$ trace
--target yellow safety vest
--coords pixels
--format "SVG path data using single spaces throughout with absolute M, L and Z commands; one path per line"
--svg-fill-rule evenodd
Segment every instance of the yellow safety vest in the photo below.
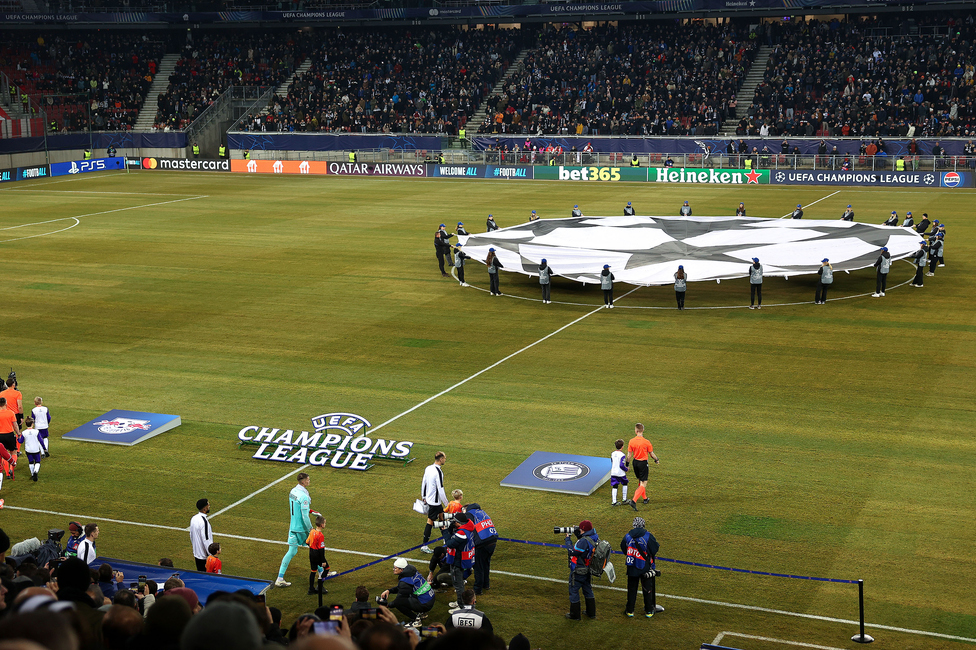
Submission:
M 632 167 L 639 167 L 640 165 L 639 160 L 635 155 L 632 159 L 631 164 Z
M 222 144 L 219 148 L 219 156 L 222 158 L 226 157 L 226 147 Z
M 200 148 L 198 145 L 194 145 L 192 149 L 195 156 L 198 156 L 200 153 Z
M 896 162 L 896 170 L 899 171 L 905 171 L 905 161 L 902 159 L 898 159 Z
M 351 163 L 355 163 L 356 161 L 356 153 L 351 151 L 350 153 L 349 151 L 349 162 Z
M 84 153 L 84 160 L 89 160 L 92 158 L 92 154 L 91 151 L 87 150 Z

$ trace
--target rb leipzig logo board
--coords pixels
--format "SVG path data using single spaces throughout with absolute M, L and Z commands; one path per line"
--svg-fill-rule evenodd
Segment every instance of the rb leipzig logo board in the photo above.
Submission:
M 611 467 L 610 458 L 584 456 L 536 451 L 500 482 L 501 486 L 584 495 L 590 495 L 609 479 Z
M 181 416 L 174 415 L 118 410 L 112 410 L 64 435 L 64 439 L 87 441 L 130 446 L 174 428 L 181 425 Z

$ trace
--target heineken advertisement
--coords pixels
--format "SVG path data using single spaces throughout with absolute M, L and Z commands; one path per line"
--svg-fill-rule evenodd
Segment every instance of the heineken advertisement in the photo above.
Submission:
M 534 171 L 534 178 L 544 180 L 577 181 L 611 182 L 622 181 L 647 181 L 647 169 L 634 167 L 611 167 L 583 166 L 574 167 L 556 166 L 535 166 Z
M 242 428 L 238 435 L 238 446 L 256 446 L 252 458 L 260 460 L 365 471 L 373 467 L 373 459 L 392 460 L 407 463 L 414 442 L 369 438 L 366 433 L 371 424 L 365 418 L 351 413 L 328 413 L 312 418 L 314 433 L 289 429 L 262 427 L 254 425 Z
M 766 169 L 758 170 L 726 169 L 675 168 L 658 168 L 649 170 L 648 181 L 652 182 L 667 183 L 729 184 L 770 184 L 770 171 Z

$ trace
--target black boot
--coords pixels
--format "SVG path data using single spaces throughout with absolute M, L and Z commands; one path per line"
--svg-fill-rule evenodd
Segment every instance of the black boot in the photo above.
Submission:
M 586 598 L 585 600 L 586 608 L 585 612 L 587 617 L 591 619 L 596 619 L 596 605 L 595 598 Z
M 581 606 L 579 602 L 570 604 L 570 612 L 565 615 L 566 618 L 572 620 L 581 620 Z

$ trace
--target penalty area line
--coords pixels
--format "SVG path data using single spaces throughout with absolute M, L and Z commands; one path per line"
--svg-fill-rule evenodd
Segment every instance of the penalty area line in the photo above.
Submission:
M 369 429 L 370 434 L 375 432 L 461 386 L 550 338 L 603 309 L 602 305 L 554 331 L 483 369 L 462 380 L 378 425 Z M 271 483 L 255 491 L 213 514 L 210 518 L 220 515 L 237 506 L 242 504 L 273 486 L 309 467 L 308 465 L 303 465 Z M 614 302 L 621 300 L 641 287 L 637 287 L 617 298 Z
M 683 601 L 794 617 L 857 626 L 859 621 L 775 609 L 749 605 L 659 593 L 659 597 Z M 75 519 L 93 521 L 105 521 L 115 523 L 183 532 L 187 532 L 189 528 L 185 528 L 140 522 L 94 517 L 48 510 L 5 505 L 4 509 L 54 515 Z M 972 638 L 893 626 L 866 623 L 865 628 L 877 629 L 965 642 L 976 643 L 976 638 Z M 497 570 L 492 570 L 495 574 L 540 581 L 566 584 L 566 578 L 555 578 Z M 288 546 L 287 541 L 273 540 L 214 532 L 214 536 L 270 544 Z M 378 558 L 387 557 L 383 554 L 327 547 L 330 552 Z M 597 589 L 622 592 L 626 592 L 626 588 L 603 585 L 592 585 Z M 411 562 L 422 564 L 427 562 L 426 558 L 421 559 L 407 558 Z M 734 633 L 724 632 L 728 636 Z

